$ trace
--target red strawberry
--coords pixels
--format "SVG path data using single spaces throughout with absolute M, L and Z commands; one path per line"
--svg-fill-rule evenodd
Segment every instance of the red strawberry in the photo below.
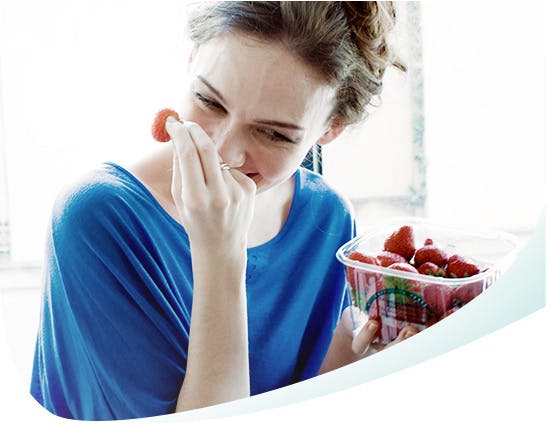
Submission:
M 162 142 L 167 142 L 171 139 L 165 128 L 166 121 L 169 116 L 173 116 L 176 120 L 180 120 L 178 113 L 171 109 L 166 108 L 159 111 L 156 115 L 152 125 L 152 134 L 155 140 Z
M 476 282 L 462 285 L 455 290 L 455 300 L 458 305 L 461 306 L 469 302 L 483 292 L 483 281 L 478 281 L 480 282 Z
M 420 267 L 423 263 L 430 262 L 435 264 L 440 267 L 444 267 L 446 264 L 448 259 L 448 255 L 443 251 L 434 245 L 430 244 L 422 247 L 416 250 L 414 258 L 414 262 L 415 266 Z
M 378 262 L 379 261 L 381 266 L 384 267 L 388 267 L 393 264 L 396 263 L 407 263 L 406 259 L 402 256 L 392 252 L 384 251 L 377 255 Z
M 445 277 L 445 270 L 434 263 L 430 262 L 425 262 L 419 266 L 418 271 L 420 274 L 436 276 L 441 277 Z
M 409 303 L 407 304 L 397 305 L 394 311 L 394 317 L 396 320 L 410 324 L 419 324 L 423 325 L 435 319 L 434 313 L 425 308 L 418 304 L 414 303 Z
M 363 254 L 357 251 L 355 251 L 350 253 L 347 257 L 352 260 L 375 265 L 380 266 L 380 264 L 379 260 L 375 257 Z
M 446 275 L 451 278 L 460 278 L 472 276 L 478 274 L 479 270 L 477 266 L 458 255 L 452 255 L 447 262 L 446 271 Z
M 435 310 L 438 315 L 442 315 L 449 309 L 452 307 L 454 299 L 454 289 L 451 287 L 439 284 L 431 284 L 424 287 L 423 294 L 423 298 L 425 302 Z
M 347 280 L 352 289 L 357 290 L 356 279 L 356 274 L 355 276 L 356 269 L 352 267 L 348 266 L 346 266 L 346 274 Z
M 424 246 L 431 245 L 433 244 L 433 240 L 431 238 L 427 238 L 424 243 Z
M 405 277 L 401 277 L 385 276 L 385 285 L 388 287 L 394 287 L 410 291 L 416 292 L 420 292 L 422 288 L 422 284 L 412 279 L 406 279 Z M 418 274 L 418 271 L 411 264 L 407 263 L 394 263 L 387 268 L 411 273 Z M 400 295 L 396 294 L 395 299 L 397 300 L 401 300 L 402 296 L 405 297 L 405 295 Z
M 368 281 L 369 277 L 373 275 L 377 280 L 381 276 L 360 269 L 348 266 L 346 268 L 347 279 L 351 287 L 356 290 L 364 291 L 364 282 Z M 375 265 L 380 266 L 380 263 L 377 258 L 363 254 L 357 251 L 355 251 L 350 253 L 347 257 L 352 260 L 358 261 L 362 263 L 371 264 Z
M 401 255 L 408 261 L 412 258 L 415 252 L 414 235 L 412 226 L 407 225 L 403 226 L 391 234 L 385 241 L 384 246 L 384 250 Z
M 414 273 L 418 273 L 417 269 L 415 267 L 408 263 L 394 263 L 387 267 L 387 268 Z

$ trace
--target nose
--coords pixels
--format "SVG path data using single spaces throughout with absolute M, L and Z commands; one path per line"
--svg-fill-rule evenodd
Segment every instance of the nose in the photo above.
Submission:
M 242 134 L 236 128 L 227 126 L 223 128 L 219 128 L 212 137 L 216 145 L 219 154 L 223 161 L 233 168 L 240 168 L 245 162 L 247 153 L 245 140 Z

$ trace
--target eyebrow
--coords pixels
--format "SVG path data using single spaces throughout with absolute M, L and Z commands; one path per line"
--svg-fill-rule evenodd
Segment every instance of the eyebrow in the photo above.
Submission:
M 254 122 L 258 123 L 258 124 L 275 126 L 288 129 L 304 131 L 304 128 L 295 124 L 280 121 L 272 120 L 255 120 Z M 226 103 L 225 99 L 220 92 L 207 81 L 203 76 L 197 75 L 197 78 L 205 85 L 224 103 Z
M 206 79 L 199 75 L 197 75 L 197 78 L 213 92 L 223 103 L 227 103 L 226 102 L 224 98 L 220 92 L 209 83 Z
M 290 129 L 303 131 L 305 129 L 304 128 L 294 124 L 279 121 L 269 120 L 256 120 L 255 122 L 260 124 L 274 126 Z

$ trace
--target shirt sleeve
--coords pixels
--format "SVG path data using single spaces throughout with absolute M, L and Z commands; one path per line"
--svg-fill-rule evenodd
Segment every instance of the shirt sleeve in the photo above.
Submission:
M 299 369 L 297 381 L 303 380 L 316 376 L 325 357 L 335 330 L 345 308 L 351 304 L 350 294 L 347 288 L 344 265 L 336 259 L 335 254 L 338 248 L 355 236 L 356 230 L 355 218 L 351 205 L 342 198 L 337 198 L 333 206 L 334 213 L 322 230 L 320 239 L 324 241 L 331 238 L 330 246 L 325 248 L 325 255 L 319 255 L 319 261 L 328 261 L 332 264 L 324 278 L 324 282 L 317 296 L 313 312 L 310 316 L 307 331 L 303 339 L 299 361 Z M 330 226 L 330 230 L 325 230 Z M 328 233 L 332 237 L 327 237 Z
M 46 256 L 43 277 L 42 303 L 30 393 L 49 411 L 64 418 L 103 420 L 123 419 L 155 415 L 171 412 L 184 376 L 183 360 L 186 356 L 181 344 L 169 339 L 170 332 L 165 330 L 166 321 L 161 312 L 163 299 L 155 283 L 161 276 L 154 261 L 148 256 L 146 242 L 139 234 L 134 211 L 119 192 L 113 187 L 95 184 L 59 197 L 54 206 L 50 231 L 47 237 Z

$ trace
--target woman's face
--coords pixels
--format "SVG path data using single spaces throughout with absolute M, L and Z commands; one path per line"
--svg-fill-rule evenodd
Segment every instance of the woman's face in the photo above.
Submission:
M 315 72 L 300 61 L 281 45 L 256 41 L 241 35 L 229 34 L 208 41 L 193 52 L 189 68 L 190 76 L 181 111 L 182 118 L 199 124 L 213 140 L 223 161 L 247 175 L 255 181 L 258 193 L 286 181 L 296 170 L 313 144 L 317 142 L 324 144 L 332 139 L 325 124 L 333 106 L 334 90 L 325 84 Z

